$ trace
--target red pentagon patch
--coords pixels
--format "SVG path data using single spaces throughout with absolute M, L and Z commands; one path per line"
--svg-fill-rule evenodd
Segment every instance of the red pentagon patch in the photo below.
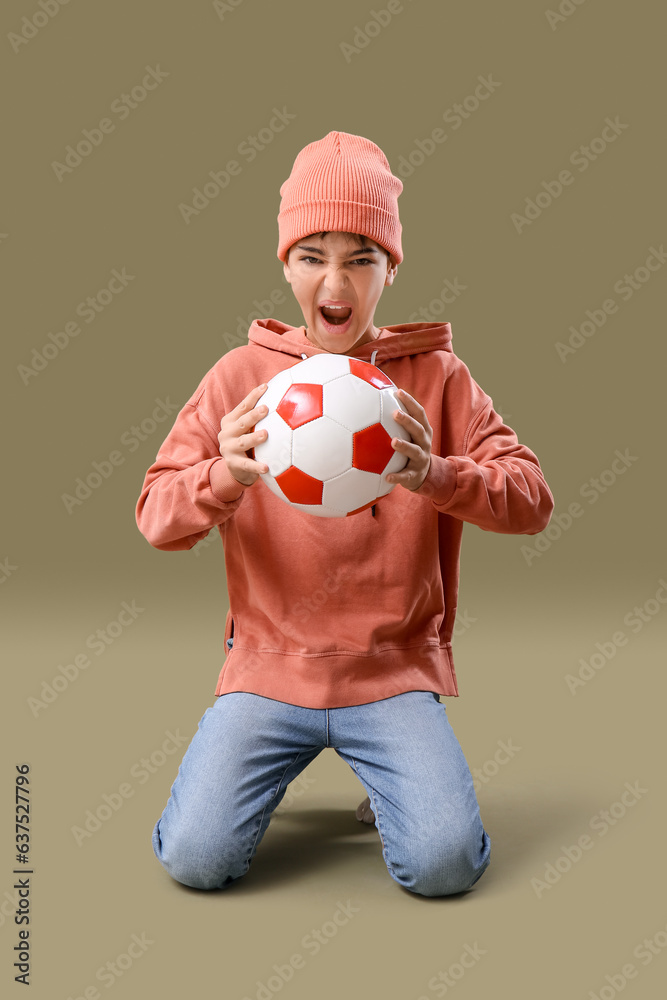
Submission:
M 285 495 L 293 503 L 322 505 L 323 485 L 322 481 L 308 475 L 294 466 L 290 466 L 286 471 L 275 477 L 276 481 Z
M 323 415 L 323 386 L 315 384 L 296 384 L 292 385 L 287 389 L 275 410 L 289 426 L 294 429 Z
M 377 367 L 359 359 L 350 358 L 350 372 L 354 375 L 360 378 L 379 389 L 392 387 L 394 383 Z
M 353 467 L 364 471 L 381 474 L 395 453 L 391 445 L 391 438 L 381 424 L 377 423 L 370 427 L 353 434 Z

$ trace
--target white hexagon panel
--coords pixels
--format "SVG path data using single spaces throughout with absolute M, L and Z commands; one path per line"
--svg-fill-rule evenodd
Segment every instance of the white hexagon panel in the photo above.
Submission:
M 379 422 L 381 415 L 381 394 L 374 386 L 352 374 L 348 374 L 324 384 L 323 391 L 324 413 L 340 422 L 349 430 L 353 432 L 370 426 Z

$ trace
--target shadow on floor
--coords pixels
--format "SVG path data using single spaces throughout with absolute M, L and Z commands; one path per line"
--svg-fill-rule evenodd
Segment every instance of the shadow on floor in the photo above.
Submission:
M 600 788 L 591 788 L 590 792 L 535 783 L 485 789 L 479 796 L 481 817 L 492 842 L 491 863 L 477 885 L 505 884 L 532 877 L 562 843 L 571 843 L 588 830 L 588 824 L 599 800 Z M 351 802 L 349 808 L 303 808 L 296 804 L 290 806 L 288 813 L 276 814 L 258 848 L 247 875 L 223 892 L 257 892 L 302 878 L 309 873 L 334 874 L 336 870 L 353 867 L 371 877 L 375 868 L 381 881 L 388 878 L 377 827 L 356 820 L 355 811 L 358 802 Z M 418 897 L 433 902 L 466 898 L 470 892 L 446 897 Z M 200 892 L 182 885 L 183 891 Z M 407 896 L 415 895 L 398 885 Z

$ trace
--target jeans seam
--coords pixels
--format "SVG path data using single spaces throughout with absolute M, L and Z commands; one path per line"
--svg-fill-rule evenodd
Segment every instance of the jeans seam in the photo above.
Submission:
M 390 873 L 393 875 L 392 867 L 389 860 L 386 846 L 381 827 L 379 810 L 375 795 L 375 791 L 371 785 L 371 793 L 370 798 L 373 805 L 373 811 L 375 815 L 377 827 L 381 842 L 383 855 L 385 863 Z M 355 771 L 360 779 L 361 781 L 361 776 L 357 766 L 357 761 L 353 756 L 352 759 Z
M 259 822 L 252 842 L 250 854 L 248 860 L 252 858 L 256 851 L 257 843 L 257 839 L 263 823 L 267 808 L 274 800 L 279 792 L 286 774 L 289 770 L 304 754 L 301 750 L 291 762 L 286 766 L 281 775 L 278 785 L 270 799 L 267 802 L 259 818 Z

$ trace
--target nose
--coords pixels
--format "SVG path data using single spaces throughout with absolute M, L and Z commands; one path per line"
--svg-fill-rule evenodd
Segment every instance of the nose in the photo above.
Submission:
M 331 298 L 341 297 L 340 292 L 346 287 L 348 279 L 342 267 L 331 262 L 326 269 L 324 280 L 324 284 L 329 293 Z

